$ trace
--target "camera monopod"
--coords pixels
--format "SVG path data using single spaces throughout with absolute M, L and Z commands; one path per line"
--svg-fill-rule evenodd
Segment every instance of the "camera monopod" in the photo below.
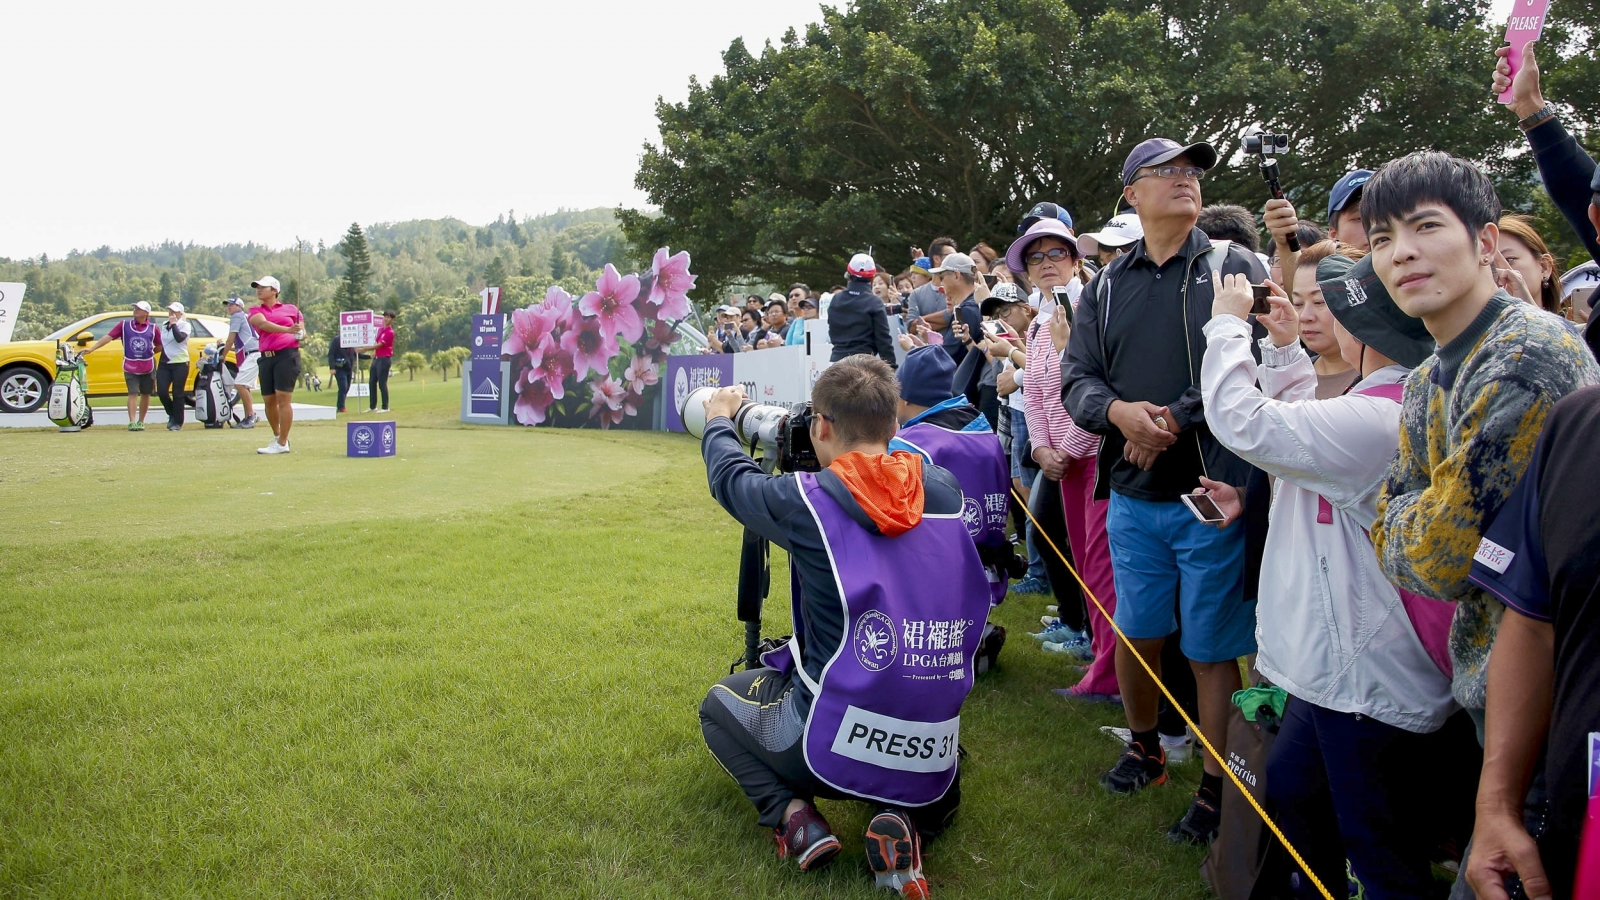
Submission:
M 1288 135 L 1263 132 L 1258 126 L 1246 131 L 1242 136 L 1245 153 L 1259 156 L 1259 168 L 1273 199 L 1285 199 L 1279 182 L 1278 155 L 1288 151 Z M 1287 237 L 1287 244 L 1291 252 L 1298 252 L 1300 248 L 1297 236 L 1291 233 Z
M 769 542 L 753 530 L 746 528 L 743 533 L 737 591 L 737 619 L 745 624 L 744 667 L 748 670 L 760 666 L 761 623 L 763 606 L 770 589 Z M 761 462 L 763 470 L 771 474 L 772 464 L 765 456 Z

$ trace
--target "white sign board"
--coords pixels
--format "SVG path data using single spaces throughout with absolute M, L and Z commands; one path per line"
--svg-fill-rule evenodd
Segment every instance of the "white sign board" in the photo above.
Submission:
M 0 282 L 0 343 L 10 342 L 11 338 L 19 313 L 22 300 L 26 285 L 21 283 L 6 283 Z
M 733 354 L 733 379 L 742 385 L 750 398 L 761 404 L 791 404 L 804 402 L 810 397 L 810 380 L 805 346 L 795 345 Z
M 372 310 L 339 312 L 340 336 L 341 346 L 347 349 L 376 346 L 379 326 L 378 319 Z

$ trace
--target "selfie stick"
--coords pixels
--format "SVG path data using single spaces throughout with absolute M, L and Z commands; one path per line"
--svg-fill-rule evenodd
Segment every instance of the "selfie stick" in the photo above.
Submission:
M 1269 188 L 1273 199 L 1286 199 L 1279 183 L 1278 161 L 1270 156 L 1263 155 L 1260 162 L 1261 173 Z M 1297 237 L 1293 232 L 1287 236 L 1287 245 L 1290 251 L 1297 253 L 1301 250 Z

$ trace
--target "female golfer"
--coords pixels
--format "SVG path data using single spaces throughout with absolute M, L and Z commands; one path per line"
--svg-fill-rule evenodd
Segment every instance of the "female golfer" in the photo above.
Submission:
M 305 336 L 303 316 L 296 306 L 279 302 L 279 283 L 275 277 L 267 276 L 251 283 L 261 304 L 250 309 L 249 323 L 258 331 L 260 351 L 259 376 L 268 419 L 276 439 L 266 447 L 257 450 L 262 454 L 290 453 L 289 434 L 293 422 L 292 393 L 303 369 L 298 345 Z

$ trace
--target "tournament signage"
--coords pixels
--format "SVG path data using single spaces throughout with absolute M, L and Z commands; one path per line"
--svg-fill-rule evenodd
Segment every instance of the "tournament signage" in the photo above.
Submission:
M 339 312 L 339 330 L 341 346 L 348 348 L 370 347 L 377 345 L 377 336 L 380 325 L 378 318 L 372 310 Z
M 347 423 L 347 457 L 393 457 L 396 447 L 396 436 L 395 423 L 391 421 L 363 421 Z
M 721 387 L 734 385 L 734 366 L 735 354 L 668 356 L 666 375 L 670 393 L 665 414 L 665 422 L 668 430 L 684 432 L 680 411 L 689 394 L 701 387 Z
M 20 306 L 26 287 L 24 283 L 6 283 L 0 282 L 0 343 L 10 342 L 11 338 L 20 310 Z
M 470 404 L 469 415 L 500 418 L 503 410 L 501 359 L 505 314 L 493 313 L 473 315 L 471 357 L 469 372 L 470 386 Z

